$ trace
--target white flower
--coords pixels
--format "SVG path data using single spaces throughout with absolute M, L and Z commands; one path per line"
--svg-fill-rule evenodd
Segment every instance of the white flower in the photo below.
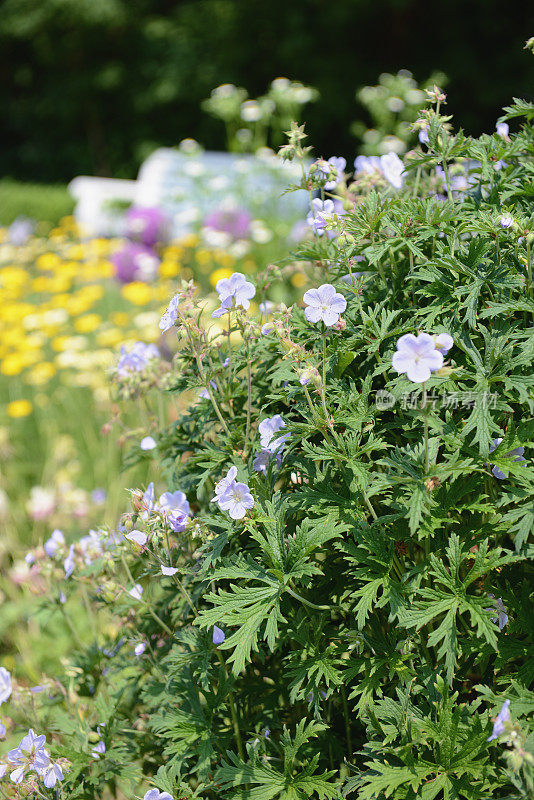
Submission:
M 402 173 L 404 172 L 404 166 L 402 161 L 397 154 L 393 152 L 390 152 L 380 157 L 380 162 L 381 170 L 385 178 L 397 189 L 401 189 L 403 185 Z
M 152 450 L 157 446 L 156 442 L 153 437 L 149 436 L 145 436 L 141 441 L 140 446 L 141 450 L 146 451 Z
M 2 666 L 0 669 L 0 704 L 4 703 L 10 696 L 12 692 L 11 677 L 10 673 Z
M 161 792 L 156 788 L 148 790 L 144 796 L 144 800 L 174 800 L 172 796 L 167 792 Z
M 443 354 L 436 347 L 435 338 L 425 333 L 420 333 L 417 337 L 412 334 L 406 334 L 397 341 L 397 350 L 393 356 L 392 365 L 399 374 L 406 373 L 409 380 L 418 383 L 424 383 L 430 378 L 431 372 L 440 369 L 443 364 Z
M 172 576 L 178 572 L 177 568 L 170 567 L 163 565 L 161 565 L 161 571 L 164 576 Z
M 271 453 L 275 453 L 277 449 L 282 446 L 289 436 L 289 434 L 282 435 L 274 439 L 275 434 L 281 429 L 285 427 L 285 423 L 280 414 L 276 414 L 271 418 L 264 419 L 259 425 L 260 440 L 262 448 L 269 451 Z
M 144 546 L 147 541 L 147 535 L 143 531 L 137 530 L 133 530 L 124 535 L 126 539 L 135 543 L 140 546 Z
M 212 499 L 212 502 L 218 502 L 220 498 L 232 483 L 233 484 L 237 475 L 237 467 L 232 466 L 229 470 L 226 476 L 217 483 L 215 487 L 215 495 Z
M 179 510 L 189 517 L 190 513 L 190 505 L 184 492 L 178 490 L 174 492 L 164 492 L 159 498 L 157 506 L 158 511 L 165 514 L 173 510 Z
M 246 484 L 238 482 L 233 482 L 226 490 L 219 500 L 219 505 L 222 510 L 227 510 L 232 519 L 242 519 L 246 514 L 247 510 L 254 506 L 254 499 L 249 488 Z
M 140 601 L 142 598 L 143 591 L 143 587 L 139 584 L 135 584 L 135 585 L 132 589 L 128 591 L 128 593 L 132 598 Z
M 51 559 L 55 556 L 57 552 L 65 546 L 65 539 L 63 534 L 61 530 L 57 529 L 52 532 L 52 533 L 49 539 L 45 542 L 44 547 L 45 552 Z
M 246 310 L 250 307 L 250 301 L 255 295 L 256 290 L 253 284 L 247 280 L 244 274 L 236 272 L 231 275 L 229 279 L 222 279 L 217 282 L 216 287 L 219 297 L 221 303 L 221 307 L 212 313 L 212 317 L 216 318 L 220 317 L 231 309 L 233 304 L 237 307 L 240 306 Z
M 317 289 L 311 289 L 306 292 L 303 297 L 304 303 L 308 306 L 305 310 L 306 319 L 310 322 L 315 323 L 322 320 L 326 326 L 331 326 L 338 322 L 341 314 L 345 311 L 347 304 L 345 299 L 342 294 L 336 292 L 335 287 L 329 284 L 323 284 Z

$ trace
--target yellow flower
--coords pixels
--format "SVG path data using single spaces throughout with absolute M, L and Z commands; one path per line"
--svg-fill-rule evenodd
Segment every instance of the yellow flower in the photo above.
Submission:
M 84 257 L 84 249 L 82 244 L 79 243 L 72 245 L 67 249 L 67 253 L 68 257 L 74 260 L 82 260 Z
M 235 264 L 235 260 L 234 256 L 227 252 L 221 252 L 219 259 L 219 263 L 226 267 L 229 267 Z
M 214 254 L 211 250 L 203 249 L 205 248 L 200 248 L 196 254 L 196 260 L 198 264 L 203 265 L 210 263 L 214 260 L 218 260 L 218 255 Z
M 27 416 L 31 413 L 33 407 L 31 402 L 25 399 L 22 399 L 10 402 L 7 406 L 7 412 L 10 417 L 15 418 L 19 418 Z
M 175 277 L 179 274 L 180 270 L 180 265 L 177 261 L 167 260 L 163 260 L 159 267 L 159 273 L 162 278 L 170 278 Z
M 229 278 L 233 273 L 232 269 L 227 268 L 223 267 L 218 269 L 211 273 L 210 278 L 210 282 L 214 287 L 217 282 L 221 279 Z
M 89 299 L 83 298 L 84 297 L 71 296 L 64 306 L 68 314 L 72 316 L 77 316 L 86 312 L 90 309 L 94 302 Z
M 41 385 L 47 383 L 56 373 L 56 368 L 54 364 L 50 362 L 42 362 L 36 365 L 26 376 L 27 382 L 33 385 Z
M 152 294 L 150 287 L 146 283 L 137 281 L 124 285 L 121 290 L 121 295 L 135 305 L 146 305 L 151 300 Z
M 123 332 L 117 328 L 110 328 L 102 331 L 97 334 L 97 344 L 102 347 L 114 347 L 118 344 L 122 342 L 123 338 Z
M 129 320 L 129 315 L 125 312 L 114 312 L 110 315 L 110 319 L 113 324 L 120 328 L 124 327 L 128 324 Z
M 179 261 L 183 257 L 184 253 L 184 248 L 177 245 L 169 245 L 164 249 L 163 254 L 163 260 L 174 260 Z
M 90 333 L 96 330 L 101 325 L 102 321 L 100 315 L 94 313 L 92 314 L 87 314 L 76 319 L 74 323 L 74 327 L 78 333 Z
M 0 283 L 7 288 L 15 288 L 21 286 L 28 281 L 30 276 L 26 270 L 20 267 L 14 266 L 8 266 L 0 269 Z
M 302 273 L 296 273 L 292 276 L 291 281 L 292 285 L 296 288 L 301 288 L 308 283 L 308 278 Z
M 78 290 L 77 295 L 80 298 L 93 302 L 95 302 L 103 297 L 104 293 L 104 286 L 97 284 L 92 284 L 90 285 L 84 286 Z
M 21 373 L 25 366 L 25 359 L 20 353 L 13 353 L 6 356 L 2 362 L 0 367 L 0 371 L 7 376 L 15 376 Z
M 38 269 L 45 271 L 53 271 L 57 269 L 61 264 L 61 259 L 57 254 L 53 253 L 47 253 L 39 256 L 36 261 L 36 265 Z
M 179 240 L 180 245 L 187 248 L 193 248 L 199 244 L 200 239 L 197 234 L 188 234 Z

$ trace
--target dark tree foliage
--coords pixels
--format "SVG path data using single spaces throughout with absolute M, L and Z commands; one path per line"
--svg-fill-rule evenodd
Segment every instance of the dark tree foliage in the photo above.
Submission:
M 182 0 L 3 0 L 0 4 L 0 98 L 3 114 L 0 155 L 0 174 L 28 180 L 59 181 L 84 173 L 134 177 L 141 161 L 156 145 L 171 145 L 191 135 L 210 148 L 223 147 L 223 128 L 200 111 L 200 102 L 217 85 L 226 81 L 246 86 L 252 96 L 262 93 L 271 79 L 281 74 L 319 87 L 321 100 L 307 111 L 308 129 L 320 152 L 352 154 L 356 145 L 349 131 L 350 122 L 363 113 L 355 102 L 355 90 L 364 83 L 373 83 L 381 71 L 408 68 L 421 80 L 437 68 L 448 74 L 455 118 L 473 135 L 492 128 L 500 109 L 512 93 L 529 98 L 532 92 L 534 69 L 522 46 L 534 29 L 533 4 L 515 0 L 505 6 L 495 0 L 450 0 L 446 3 L 422 4 L 413 0 L 308 0 Z

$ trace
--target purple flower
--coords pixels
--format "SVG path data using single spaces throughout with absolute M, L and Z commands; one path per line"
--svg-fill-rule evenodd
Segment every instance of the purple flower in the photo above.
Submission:
M 67 579 L 71 576 L 73 572 L 75 567 L 74 550 L 74 546 L 75 545 L 71 544 L 66 558 L 64 562 L 65 578 Z
M 234 481 L 219 498 L 219 507 L 223 510 L 228 511 L 231 518 L 235 520 L 242 519 L 246 514 L 247 510 L 254 506 L 254 499 L 248 486 L 244 483 Z
M 218 502 L 220 498 L 228 488 L 228 487 L 234 483 L 237 475 L 237 467 L 233 466 L 228 470 L 227 475 L 216 484 L 215 489 L 215 495 L 212 499 L 212 502 Z
M 382 173 L 380 159 L 378 156 L 366 156 L 360 155 L 355 159 L 354 166 L 355 173 L 358 174 L 364 173 L 365 174 L 371 175 L 377 172 L 381 174 Z
M 342 294 L 336 292 L 335 287 L 329 284 L 323 284 L 317 289 L 313 289 L 306 291 L 303 297 L 304 303 L 308 306 L 305 310 L 305 314 L 306 318 L 309 322 L 316 323 L 322 320 L 326 326 L 331 326 L 338 322 L 341 314 L 345 311 L 347 304 L 345 299 Z
M 252 218 L 249 212 L 245 209 L 231 209 L 227 210 L 219 209 L 209 213 L 204 220 L 203 226 L 212 229 L 230 234 L 235 239 L 241 239 L 245 238 L 249 235 Z
M 273 324 L 271 322 L 267 322 L 262 325 L 261 330 L 261 335 L 269 335 L 274 332 L 275 328 Z
M 136 600 L 141 601 L 143 592 L 143 587 L 138 582 L 133 588 L 128 591 L 128 593 L 132 598 Z
M 501 217 L 500 222 L 501 227 L 505 229 L 508 229 L 512 227 L 514 223 L 514 219 L 512 216 L 506 215 Z
M 448 352 L 454 345 L 454 341 L 451 335 L 447 333 L 441 333 L 434 336 L 435 344 L 436 348 L 441 352 L 443 356 L 446 356 Z
M 516 462 L 525 461 L 524 454 L 524 447 L 521 446 L 505 453 L 503 457 L 517 456 L 512 460 Z M 500 480 L 506 479 L 507 475 L 500 469 L 496 466 L 493 466 L 492 471 L 493 475 Z M 500 437 L 492 440 L 489 450 L 490 453 L 495 451 L 503 441 L 502 437 Z
M 504 702 L 500 712 L 494 720 L 492 733 L 490 737 L 488 737 L 488 741 L 491 741 L 501 736 L 505 731 L 505 724 L 503 723 L 510 721 L 510 713 L 509 709 L 510 705 L 510 700 L 506 699 Z
M 65 779 L 60 765 L 57 763 L 50 763 L 49 766 L 39 770 L 39 773 L 43 779 L 44 787 L 53 788 L 56 784 L 56 782 Z
M 178 490 L 174 492 L 164 492 L 159 498 L 157 506 L 160 512 L 166 514 L 173 510 L 178 510 L 182 512 L 186 515 L 190 515 L 190 505 L 184 492 Z
M 265 316 L 271 314 L 274 308 L 274 304 L 270 301 L 266 300 L 266 301 L 259 303 L 259 309 L 261 314 Z
M 4 667 L 0 667 L 0 705 L 8 700 L 12 692 L 11 678 L 11 674 Z
M 85 565 L 89 565 L 102 556 L 104 551 L 104 543 L 101 532 L 90 530 L 88 534 L 80 538 L 79 545 Z
M 201 399 L 210 399 L 210 395 L 207 388 L 204 388 L 199 391 L 198 397 Z M 217 390 L 217 385 L 215 381 L 211 380 L 210 385 L 213 390 Z
M 346 160 L 342 157 L 337 157 L 333 156 L 328 159 L 328 164 L 330 165 L 331 171 L 335 173 L 335 176 L 325 184 L 325 188 L 328 192 L 332 190 L 341 182 L 346 166 Z
M 429 142 L 429 136 L 426 127 L 421 127 L 418 134 L 418 138 L 420 143 L 424 144 L 428 144 Z
M 156 276 L 160 261 L 155 252 L 151 249 L 140 244 L 128 242 L 122 248 L 112 255 L 111 261 L 114 265 L 117 280 L 122 283 L 128 283 L 134 281 L 152 281 Z
M 104 755 L 106 751 L 106 747 L 104 742 L 101 739 L 95 746 L 92 750 L 91 753 L 94 759 L 98 760 Z
M 172 796 L 167 792 L 160 792 L 156 787 L 147 791 L 144 796 L 144 800 L 174 800 Z
M 126 233 L 129 238 L 139 242 L 148 247 L 152 247 L 160 242 L 167 241 L 169 234 L 169 221 L 167 216 L 163 212 L 156 208 L 131 207 L 126 214 Z
M 15 219 L 8 228 L 8 241 L 15 246 L 24 246 L 33 233 L 35 228 L 35 222 L 28 218 L 22 216 Z
M 233 304 L 236 307 L 240 306 L 246 310 L 250 307 L 250 301 L 255 295 L 256 290 L 253 284 L 247 280 L 244 274 L 238 272 L 231 274 L 230 278 L 219 280 L 216 285 L 216 290 L 219 296 L 221 306 L 212 313 L 212 317 L 218 318 L 229 312 Z
M 165 332 L 175 325 L 178 315 L 178 309 L 180 297 L 177 293 L 171 300 L 166 311 L 162 316 L 159 323 L 159 327 L 162 333 Z
M 167 519 L 170 527 L 174 532 L 183 532 L 186 528 L 188 524 L 189 520 L 188 515 L 182 509 L 176 508 L 169 511 L 167 515 Z
M 5 724 L 0 722 L 0 740 L 4 740 L 6 737 L 7 730 Z
M 213 628 L 212 639 L 214 645 L 217 646 L 221 644 L 225 641 L 225 634 L 222 629 L 215 625 Z
M 144 451 L 148 451 L 156 448 L 157 444 L 152 436 L 145 436 L 141 441 L 140 445 L 140 449 Z
M 430 378 L 431 372 L 440 369 L 443 364 L 443 355 L 436 347 L 435 339 L 427 333 L 420 333 L 417 337 L 412 334 L 406 334 L 397 341 L 397 350 L 393 356 L 392 365 L 399 374 L 406 373 L 409 380 L 418 383 L 424 383 Z
M 493 594 L 488 594 L 488 597 L 492 599 L 494 603 L 495 610 L 498 612 L 498 616 L 492 618 L 493 623 L 498 623 L 499 629 L 501 632 L 508 622 L 509 619 L 507 614 L 507 610 L 504 605 L 502 598 L 495 598 Z
M 154 483 L 150 482 L 141 499 L 141 505 L 142 509 L 140 515 L 143 520 L 147 520 L 154 508 L 155 504 L 155 496 Z
M 395 189 L 401 189 L 403 185 L 403 178 L 404 166 L 402 161 L 397 154 L 392 151 L 379 157 L 377 156 L 359 156 L 355 159 L 354 166 L 356 174 L 365 174 L 372 175 L 377 173 L 383 176 Z
M 52 533 L 49 539 L 45 542 L 44 547 L 45 552 L 51 559 L 55 556 L 57 552 L 65 546 L 65 539 L 63 534 L 61 530 L 57 529 L 52 532 Z
M 307 222 L 309 226 L 313 228 L 317 235 L 321 236 L 324 234 L 327 222 L 324 216 L 332 216 L 335 212 L 335 208 L 333 200 L 328 199 L 323 202 L 320 198 L 314 198 L 311 203 L 312 209 L 307 216 Z M 334 235 L 336 234 L 332 231 L 327 233 Z
M 260 472 L 264 475 L 266 475 L 269 465 L 274 458 L 279 467 L 283 458 L 280 450 L 273 457 L 273 453 L 268 449 L 263 449 L 256 454 L 253 463 L 253 468 L 256 472 Z
M 105 503 L 107 496 L 106 490 L 102 488 L 96 488 L 91 494 L 91 499 L 95 505 L 102 505 Z
M 277 414 L 272 417 L 264 420 L 259 424 L 260 441 L 262 448 L 273 454 L 281 447 L 283 447 L 285 441 L 289 438 L 290 434 L 285 434 L 281 436 L 274 438 L 276 433 L 280 430 L 285 427 L 285 423 L 280 414 Z
M 508 139 L 509 135 L 509 126 L 506 122 L 496 123 L 496 131 L 497 135 L 498 135 L 505 139 Z
M 17 784 L 21 783 L 27 771 L 34 771 L 39 772 L 47 768 L 51 762 L 48 754 L 44 747 L 46 740 L 45 735 L 37 736 L 31 728 L 28 732 L 22 739 L 18 747 L 9 751 L 7 758 L 10 763 L 17 768 L 10 773 L 10 778 L 12 782 Z
M 144 652 L 146 648 L 146 644 L 145 642 L 141 642 L 137 644 L 136 644 L 134 648 L 134 653 L 137 657 L 141 656 Z
M 141 547 L 145 545 L 147 541 L 147 536 L 145 532 L 135 529 L 123 535 L 129 541 L 133 542 Z
M 128 352 L 124 346 L 121 347 L 119 359 L 117 365 L 117 374 L 121 377 L 127 377 L 132 374 L 143 371 L 147 366 L 151 360 L 160 359 L 160 353 L 156 345 L 137 341 Z

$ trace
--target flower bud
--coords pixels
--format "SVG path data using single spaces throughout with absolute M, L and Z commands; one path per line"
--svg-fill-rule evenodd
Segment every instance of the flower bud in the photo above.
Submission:
M 345 330 L 347 326 L 346 320 L 344 319 L 340 319 L 332 326 L 332 330 L 334 330 L 340 332 Z
M 298 371 L 299 382 L 303 385 L 308 385 L 306 384 L 311 383 L 319 389 L 322 384 L 322 380 L 319 371 L 314 367 L 308 367 Z

